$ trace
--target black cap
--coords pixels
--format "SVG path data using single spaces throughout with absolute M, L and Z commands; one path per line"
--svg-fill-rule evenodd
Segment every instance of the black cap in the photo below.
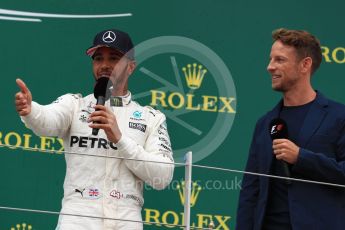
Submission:
M 128 34 L 119 30 L 113 29 L 109 29 L 100 32 L 96 35 L 93 41 L 93 45 L 88 49 L 87 49 L 86 53 L 88 56 L 92 56 L 99 47 L 106 47 L 113 48 L 119 51 L 130 59 L 134 60 L 134 52 L 132 40 Z

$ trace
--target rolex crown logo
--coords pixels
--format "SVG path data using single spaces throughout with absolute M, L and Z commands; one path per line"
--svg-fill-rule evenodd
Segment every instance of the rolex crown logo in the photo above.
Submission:
M 20 224 L 16 224 L 16 227 L 11 227 L 11 230 L 32 230 L 32 226 L 28 224 L 24 223 Z
M 204 69 L 202 65 L 197 65 L 195 62 L 193 65 L 189 64 L 188 63 L 187 68 L 185 67 L 182 68 L 183 71 L 186 79 L 187 84 L 190 89 L 198 89 L 201 85 L 204 77 L 207 71 L 208 70 Z
M 195 182 L 193 182 L 191 188 L 191 193 L 190 204 L 192 208 L 196 203 L 198 197 L 201 190 L 201 187 Z M 185 197 L 185 183 L 183 180 L 180 185 L 179 183 L 177 186 L 177 187 L 179 194 L 180 200 L 182 205 L 184 205 Z

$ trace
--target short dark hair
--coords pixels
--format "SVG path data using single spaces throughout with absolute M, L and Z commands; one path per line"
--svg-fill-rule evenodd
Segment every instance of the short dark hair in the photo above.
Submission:
M 283 28 L 272 31 L 272 37 L 274 41 L 280 40 L 284 44 L 289 46 L 293 46 L 296 50 L 299 58 L 302 59 L 307 57 L 311 57 L 312 61 L 311 74 L 313 74 L 319 67 L 321 63 L 322 59 L 322 55 L 320 43 L 318 39 L 313 35 L 306 31 L 302 30 L 291 30 Z

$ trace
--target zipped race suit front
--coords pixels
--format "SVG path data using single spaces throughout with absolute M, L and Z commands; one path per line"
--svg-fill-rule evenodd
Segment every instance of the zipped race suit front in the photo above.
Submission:
M 120 219 L 141 221 L 141 208 L 144 202 L 143 195 L 143 186 L 144 182 L 156 189 L 164 189 L 171 181 L 173 175 L 174 165 L 170 164 L 154 163 L 159 162 L 174 163 L 164 114 L 149 107 L 144 107 L 131 100 L 131 93 L 123 97 L 113 97 L 106 101 L 105 106 L 111 109 L 114 113 L 122 135 L 118 143 L 110 143 L 102 129 L 97 136 L 92 136 L 92 130 L 88 125 L 87 119 L 93 111 L 96 100 L 92 94 L 84 97 L 78 94 L 67 94 L 58 98 L 54 103 L 44 106 L 32 101 L 32 109 L 30 114 L 22 118 L 26 125 L 38 135 L 45 136 L 57 136 L 63 139 L 64 143 L 66 166 L 66 175 L 64 183 L 64 195 L 61 213 L 73 215 L 60 215 L 57 230 L 86 229 L 94 230 L 103 229 L 142 229 L 142 223 L 138 222 L 120 221 L 110 219 Z M 72 216 L 77 215 L 102 217 L 105 219 Z

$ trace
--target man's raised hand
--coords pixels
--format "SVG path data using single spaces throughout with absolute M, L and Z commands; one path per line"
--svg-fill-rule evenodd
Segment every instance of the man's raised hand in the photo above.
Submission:
M 15 103 L 16 109 L 19 115 L 21 116 L 25 116 L 29 115 L 31 111 L 32 95 L 30 91 L 22 80 L 18 78 L 16 81 L 17 84 L 20 89 L 20 92 L 17 92 L 15 95 Z

